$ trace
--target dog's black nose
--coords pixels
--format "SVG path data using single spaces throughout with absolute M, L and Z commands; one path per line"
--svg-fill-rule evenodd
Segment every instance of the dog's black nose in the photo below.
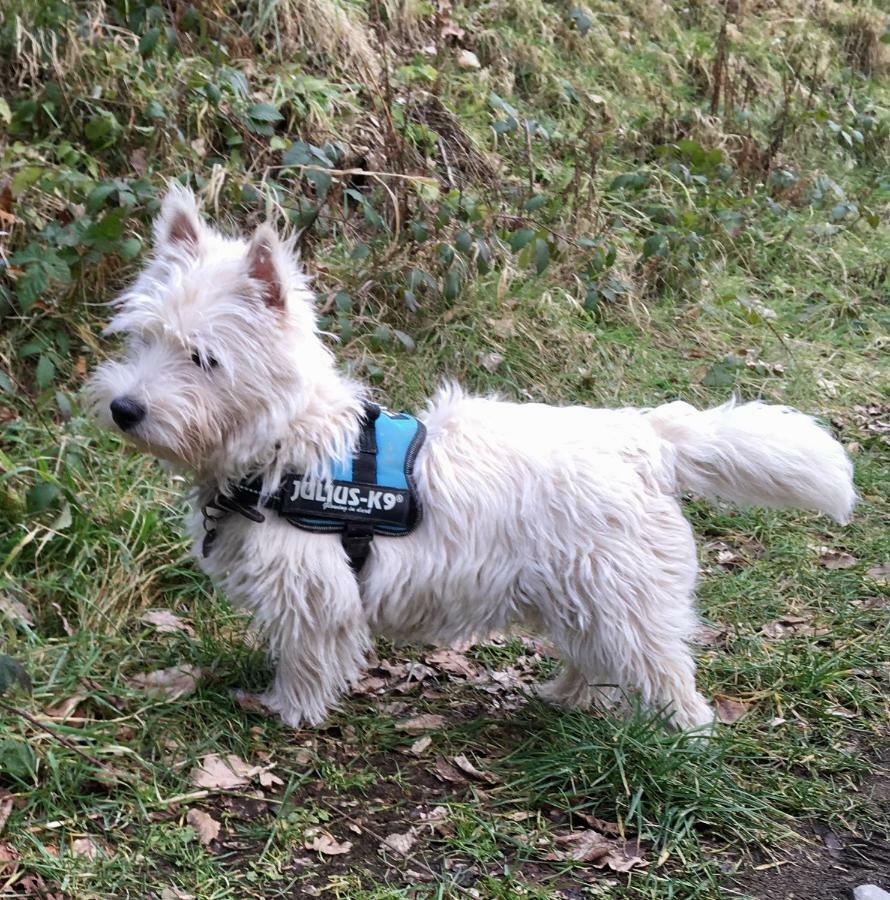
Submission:
M 121 430 L 126 431 L 134 427 L 142 421 L 145 416 L 146 411 L 144 407 L 130 397 L 124 396 L 115 398 L 111 403 L 110 407 L 113 420 Z

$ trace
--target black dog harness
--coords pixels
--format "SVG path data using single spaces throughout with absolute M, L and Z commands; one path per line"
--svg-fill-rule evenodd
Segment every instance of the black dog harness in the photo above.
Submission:
M 375 535 L 400 536 L 410 533 L 420 521 L 422 511 L 413 480 L 414 462 L 425 437 L 425 426 L 411 415 L 394 413 L 366 402 L 357 449 L 350 461 L 332 466 L 332 480 L 310 479 L 295 473 L 285 474 L 277 491 L 265 495 L 261 476 L 242 479 L 229 494 L 219 493 L 202 508 L 206 533 L 201 550 L 206 558 L 216 537 L 218 522 L 232 512 L 259 523 L 266 519 L 259 507 L 272 510 L 296 527 L 310 531 L 339 533 L 353 570 L 358 574 L 367 559 Z

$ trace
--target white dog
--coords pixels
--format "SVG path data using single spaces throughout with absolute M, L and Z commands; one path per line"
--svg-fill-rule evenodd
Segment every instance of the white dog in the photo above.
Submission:
M 268 226 L 259 227 L 250 241 L 222 236 L 201 221 L 192 193 L 177 188 L 167 195 L 155 226 L 155 255 L 122 297 L 108 331 L 127 334 L 124 357 L 98 367 L 88 388 L 97 415 L 140 448 L 192 471 L 196 490 L 190 524 L 200 562 L 232 600 L 254 613 L 278 662 L 274 683 L 260 699 L 292 726 L 320 723 L 336 700 L 359 678 L 374 636 L 447 645 L 523 625 L 550 636 L 563 661 L 562 673 L 544 689 L 550 699 L 579 707 L 633 693 L 651 708 L 666 709 L 678 729 L 705 726 L 713 715 L 697 688 L 688 642 L 695 623 L 696 545 L 677 498 L 681 492 L 743 504 L 810 509 L 846 523 L 855 502 L 851 464 L 841 446 L 811 418 L 792 409 L 755 402 L 700 412 L 680 401 L 652 409 L 607 410 L 512 403 L 466 395 L 454 386 L 440 390 L 420 417 L 428 434 L 416 458 L 413 481 L 423 514 L 412 534 L 374 539 L 366 565 L 355 571 L 337 534 L 303 531 L 273 512 L 232 514 L 210 523 L 201 510 L 247 476 L 261 476 L 263 497 L 273 494 L 290 472 L 329 479 L 332 466 L 350 459 L 361 436 L 366 391 L 342 375 L 318 334 L 311 293 L 288 245 Z M 205 528 L 215 525 L 215 541 L 204 556 Z

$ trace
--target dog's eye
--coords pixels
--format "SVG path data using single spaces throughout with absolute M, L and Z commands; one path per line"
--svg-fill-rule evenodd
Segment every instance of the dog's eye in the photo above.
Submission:
M 208 354 L 202 358 L 202 357 L 197 351 L 193 351 L 191 355 L 191 361 L 197 366 L 207 370 L 215 368 L 218 364 L 217 360 L 212 355 Z

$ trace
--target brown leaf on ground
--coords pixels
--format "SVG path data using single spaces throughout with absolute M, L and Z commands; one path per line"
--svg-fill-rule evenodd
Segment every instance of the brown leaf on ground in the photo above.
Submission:
M 874 596 L 872 597 L 862 598 L 852 601 L 852 605 L 864 610 L 880 609 L 887 605 L 887 599 L 883 597 Z
M 200 764 L 193 769 L 190 776 L 191 783 L 195 786 L 200 788 L 230 790 L 248 785 L 253 778 L 267 773 L 273 766 L 250 765 L 235 754 L 229 754 L 222 756 L 215 754 L 208 754 L 202 758 Z
M 34 626 L 34 621 L 29 611 L 22 602 L 8 594 L 0 594 L 0 615 L 9 619 L 14 623 L 22 623 L 30 627 Z
M 196 689 L 198 680 L 204 675 L 203 670 L 191 664 L 187 664 L 135 675 L 127 679 L 128 683 L 132 686 L 145 691 L 149 696 L 166 698 L 172 700 L 183 698 L 193 693 Z
M 106 855 L 103 849 L 95 840 L 88 836 L 74 839 L 70 844 L 71 850 L 74 855 L 84 857 L 90 860 L 93 860 L 100 856 Z
M 0 787 L 0 835 L 2 835 L 5 826 L 13 807 L 14 798 L 11 794 Z
M 885 583 L 890 583 L 890 562 L 886 562 L 882 564 L 869 567 L 866 573 L 867 577 Z
M 135 173 L 140 176 L 145 175 L 147 168 L 147 154 L 145 148 L 137 147 L 129 153 L 129 157 L 130 166 Z
M 192 638 L 196 637 L 194 628 L 168 609 L 159 609 L 146 611 L 139 619 L 143 623 L 152 626 L 160 633 L 183 633 Z
M 501 365 L 504 361 L 504 356 L 496 352 L 490 352 L 486 353 L 477 353 L 477 362 L 490 373 L 494 373 Z
M 218 838 L 221 826 L 219 822 L 214 819 L 207 813 L 199 809 L 193 808 L 188 811 L 186 818 L 187 823 L 194 828 L 198 839 L 199 843 L 206 846 Z
M 750 710 L 751 704 L 740 700 L 723 695 L 714 695 L 714 703 L 718 721 L 724 724 L 733 724 L 743 718 Z
M 449 811 L 447 807 L 439 805 L 428 811 L 422 811 L 419 816 L 421 824 L 429 826 L 433 831 L 444 832 L 452 830 L 449 821 Z
M 490 671 L 479 677 L 476 682 L 477 686 L 488 693 L 501 693 L 511 691 L 525 692 L 528 683 L 534 679 L 527 673 L 514 666 L 511 666 L 504 670 Z
M 261 786 L 266 787 L 277 786 L 281 786 L 285 783 L 282 779 L 271 772 L 266 768 L 259 772 L 258 779 Z
M 64 720 L 73 715 L 79 705 L 86 699 L 86 695 L 82 693 L 76 693 L 50 708 L 46 709 L 46 715 L 51 718 Z
M 381 844 L 381 849 L 395 851 L 403 856 L 407 855 L 416 842 L 417 838 L 414 828 L 404 833 L 393 833 L 384 838 Z
M 474 779 L 491 785 L 497 783 L 500 779 L 492 773 L 480 770 L 473 765 L 465 755 L 459 755 L 452 758 L 451 762 L 462 772 Z
M 351 691 L 352 695 L 358 696 L 370 694 L 374 693 L 387 685 L 387 679 L 377 676 L 367 675 L 354 685 Z
M 858 559 L 846 552 L 822 546 L 819 550 L 819 556 L 818 560 L 819 564 L 825 568 L 832 570 L 847 569 L 853 567 L 858 563 Z
M 764 625 L 761 630 L 761 634 L 771 640 L 778 640 L 791 637 L 808 636 L 821 636 L 829 633 L 830 629 L 823 626 L 814 626 L 811 622 L 812 613 L 803 616 L 797 615 L 785 615 L 774 621 Z
M 449 783 L 465 783 L 466 779 L 462 774 L 443 757 L 438 757 L 436 761 L 434 773 L 440 780 Z
M 19 856 L 18 851 L 9 843 L 4 841 L 0 841 L 0 877 L 9 878 L 17 871 Z
M 728 633 L 727 627 L 720 625 L 714 626 L 700 625 L 695 631 L 692 638 L 693 642 L 698 645 L 708 647 L 725 646 Z
M 466 678 L 474 678 L 478 673 L 478 667 L 463 654 L 452 649 L 442 649 L 430 654 L 425 658 L 428 663 L 450 674 Z
M 565 851 L 554 851 L 545 858 L 555 860 L 568 860 L 591 863 L 598 868 L 607 868 L 617 872 L 626 872 L 636 867 L 646 866 L 647 862 L 640 856 L 638 844 L 608 838 L 596 830 L 586 830 L 556 837 L 557 843 L 569 845 L 569 849 Z
M 414 685 L 423 682 L 425 679 L 436 676 L 436 671 L 431 667 L 416 661 L 410 661 L 405 666 L 405 679 L 398 685 L 397 690 L 404 692 L 413 688 Z
M 417 734 L 428 731 L 432 731 L 444 728 L 445 720 L 442 715 L 434 714 L 424 714 L 399 722 L 395 726 L 396 730 L 405 731 L 411 734 Z
M 259 714 L 268 717 L 275 717 L 269 708 L 262 703 L 257 694 L 239 689 L 231 690 L 231 695 L 233 699 L 238 706 L 246 711 Z
M 491 328 L 496 334 L 502 338 L 510 338 L 514 336 L 516 332 L 514 320 L 508 316 L 498 319 L 491 319 L 487 322 Z
M 429 747 L 432 743 L 432 738 L 428 735 L 424 735 L 418 739 L 410 746 L 409 751 L 412 755 L 419 756 L 423 754 Z
M 406 665 L 403 663 L 395 663 L 389 660 L 384 659 L 379 661 L 374 668 L 383 672 L 391 679 L 398 679 L 406 676 Z
M 617 835 L 621 834 L 621 830 L 618 823 L 600 819 L 598 817 L 582 812 L 575 812 L 573 814 L 601 833 Z
M 161 893 L 161 900 L 195 900 L 194 896 L 185 892 L 174 886 L 166 886 Z
M 349 853 L 352 848 L 352 843 L 348 841 L 338 842 L 331 833 L 321 829 L 312 828 L 306 832 L 304 842 L 304 849 L 321 853 L 330 856 L 341 855 Z

